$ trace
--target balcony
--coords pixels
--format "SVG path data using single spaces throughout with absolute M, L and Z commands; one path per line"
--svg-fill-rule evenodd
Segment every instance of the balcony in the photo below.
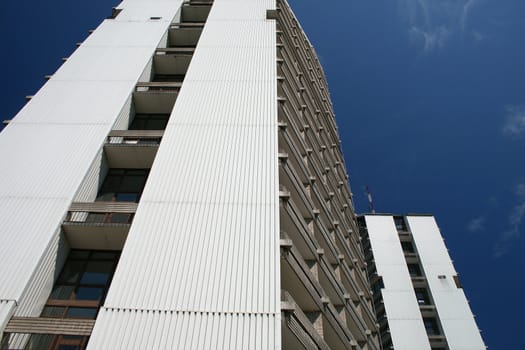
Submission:
M 309 319 L 302 311 L 295 302 L 289 293 L 285 291 L 281 291 L 281 309 L 283 316 L 281 320 L 282 324 L 282 339 L 283 349 L 311 349 L 311 347 L 304 344 L 312 344 L 317 349 L 329 350 L 330 348 L 314 328 Z
M 179 91 L 182 84 L 181 82 L 138 82 L 135 91 L 133 94 L 135 109 L 137 113 L 161 114 L 165 113 L 170 114 L 174 105 Z
M 155 72 L 157 74 L 172 74 L 185 75 L 190 63 L 195 49 L 190 47 L 191 48 L 180 48 L 174 47 L 172 48 L 161 48 L 157 49 L 153 57 Z
M 181 8 L 181 22 L 185 23 L 189 23 L 204 22 L 207 20 L 209 13 L 211 9 L 211 4 L 208 2 L 192 2 L 185 5 Z
M 196 21 L 198 22 L 172 24 L 169 29 L 169 34 L 168 47 L 196 47 L 203 29 L 204 27 L 204 22 L 200 22 Z
M 164 132 L 163 130 L 114 130 L 109 133 L 104 149 L 110 167 L 115 168 L 151 168 Z
M 63 223 L 62 228 L 72 248 L 103 250 L 122 250 L 134 215 L 136 211 L 138 204 L 133 202 L 74 202 L 69 209 L 66 219 Z

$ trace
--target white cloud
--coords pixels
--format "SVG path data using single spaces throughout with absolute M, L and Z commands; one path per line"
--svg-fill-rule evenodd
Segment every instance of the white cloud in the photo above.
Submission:
M 483 217 L 477 217 L 479 218 L 472 219 L 472 220 L 468 222 L 467 227 L 468 231 L 473 232 L 477 232 L 482 231 L 484 230 L 485 218 Z
M 519 197 L 523 197 L 525 200 L 525 183 L 521 183 L 516 186 L 515 191 L 514 193 Z
M 471 34 L 472 34 L 472 36 L 476 42 L 477 43 L 478 43 L 485 39 L 485 36 L 478 32 L 479 31 L 473 30 Z
M 478 1 L 479 0 L 469 0 L 464 4 L 463 8 L 460 21 L 461 27 L 464 31 L 467 24 L 468 18 L 469 13 L 473 7 Z
M 517 106 L 509 105 L 505 107 L 506 113 L 506 118 L 505 123 L 502 129 L 505 134 L 512 136 L 518 136 L 525 132 L 525 106 L 521 105 Z
M 479 0 L 398 0 L 399 9 L 402 16 L 406 19 L 409 26 L 409 34 L 411 42 L 422 48 L 423 51 L 427 53 L 443 48 L 449 40 L 448 39 L 455 34 L 463 34 L 468 26 L 470 14 L 474 6 L 480 2 Z M 469 31 L 466 37 L 479 42 L 483 37 L 479 32 L 473 31 Z
M 512 209 L 508 217 L 508 221 L 509 229 L 502 233 L 496 242 L 493 248 L 494 257 L 498 258 L 508 253 L 514 241 L 521 237 L 521 231 L 520 229 L 521 225 L 525 219 L 525 183 L 521 183 L 516 186 L 514 193 L 518 198 L 518 202 Z
M 413 27 L 410 31 L 411 40 L 415 43 L 421 43 L 424 52 L 430 52 L 444 47 L 450 33 L 448 29 L 444 27 L 439 27 L 434 29 L 430 31 L 425 31 L 417 27 Z
M 496 259 L 508 253 L 514 240 L 520 237 L 520 233 L 518 227 L 514 227 L 509 230 L 504 232 L 494 246 L 493 252 Z

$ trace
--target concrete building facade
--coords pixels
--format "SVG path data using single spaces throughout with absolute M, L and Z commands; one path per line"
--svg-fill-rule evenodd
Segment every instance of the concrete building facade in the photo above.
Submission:
M 285 0 L 124 0 L 68 59 L 0 134 L 0 156 L 8 166 L 0 175 L 0 212 L 5 219 L 0 223 L 0 319 L 1 349 L 356 349 L 381 349 L 367 271 L 333 112 L 324 74 L 314 51 Z
M 484 344 L 456 272 L 434 217 L 430 215 L 414 215 L 402 216 L 375 214 L 360 216 L 359 221 L 372 289 L 374 293 L 374 305 L 380 328 L 380 336 L 383 349 L 430 350 L 482 350 L 486 348 Z

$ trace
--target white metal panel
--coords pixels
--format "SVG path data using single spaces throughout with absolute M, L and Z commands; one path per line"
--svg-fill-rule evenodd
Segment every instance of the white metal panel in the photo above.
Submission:
M 407 219 L 427 281 L 450 349 L 459 350 L 484 350 L 485 346 L 482 339 L 463 291 L 454 284 L 453 277 L 456 273 L 453 265 L 434 217 L 430 216 L 409 216 Z
M 252 20 L 257 19 L 262 20 L 266 19 L 266 9 L 276 9 L 275 0 L 262 0 L 256 1 L 252 0 L 248 1 L 242 0 L 220 0 L 220 6 L 214 6 L 212 9 L 209 20 L 234 22 L 235 21 Z M 218 1 L 215 2 L 217 5 Z
M 86 202 L 93 201 L 96 199 L 98 191 L 108 171 L 108 166 L 106 158 L 102 150 L 100 150 L 96 156 L 83 180 L 81 185 L 74 197 L 73 202 Z M 74 215 L 79 215 L 78 213 Z
M 106 47 L 112 48 L 118 50 L 125 48 L 134 48 L 145 47 L 156 48 L 171 21 L 175 14 L 176 10 L 173 10 L 173 13 L 167 13 L 166 18 L 157 21 L 147 20 L 128 21 L 116 20 L 106 20 L 82 43 L 81 47 L 97 47 L 101 48 Z M 172 7 L 176 7 L 180 6 L 180 0 L 172 1 Z M 127 61 L 128 57 L 122 57 L 121 65 Z M 142 71 L 135 71 L 136 74 L 140 74 Z
M 42 259 L 39 263 L 30 281 L 18 303 L 18 306 L 13 316 L 20 317 L 39 317 L 46 301 L 52 289 L 53 284 L 61 269 L 69 252 L 69 246 L 65 240 L 61 237 L 60 229 L 58 229 L 54 236 L 50 245 L 46 250 Z M 24 349 L 28 339 L 28 334 L 11 334 L 9 341 L 9 349 Z
M 388 318 L 388 323 L 391 336 L 395 340 L 393 350 L 422 350 L 431 349 L 424 326 L 420 320 L 412 319 L 392 319 Z
M 70 80 L 75 81 L 94 81 L 98 82 L 105 81 L 136 81 L 144 69 L 144 57 L 152 54 L 150 46 L 143 46 L 121 47 L 83 45 L 68 59 L 67 64 L 62 66 L 52 77 L 52 81 Z M 125 60 L 126 64 L 121 63 Z
M 0 299 L 0 339 L 2 338 L 2 334 L 4 329 L 12 315 L 15 309 L 16 303 L 14 300 L 8 300 Z
M 111 125 L 122 106 L 132 91 L 134 83 L 131 79 L 127 82 L 119 81 L 56 81 L 52 78 L 41 89 L 24 107 L 1 134 L 3 138 L 11 132 L 14 126 L 21 124 L 35 124 L 53 126 L 63 125 L 67 126 L 76 125 L 91 127 L 98 125 L 103 125 L 107 128 Z M 26 148 L 33 144 L 28 136 L 24 139 Z M 58 131 L 50 135 L 43 135 L 49 137 L 59 135 Z M 139 76 L 137 72 L 135 79 Z
M 21 309 L 33 310 L 37 306 L 48 283 L 46 278 L 51 272 L 50 266 L 39 266 L 45 260 L 46 252 L 52 243 L 74 195 L 96 156 L 99 152 L 120 111 L 132 92 L 136 81 L 147 64 L 180 5 L 181 1 L 159 1 L 157 8 L 165 11 L 162 20 L 153 21 L 144 13 L 137 10 L 138 0 L 131 1 L 128 21 L 112 20 L 105 21 L 98 29 L 40 90 L 4 130 L 0 135 L 0 157 L 5 165 L 0 173 L 0 213 L 3 219 L 0 225 L 0 254 L 4 262 L 0 265 L 0 298 L 21 301 L 22 296 L 35 296 L 22 301 L 28 305 L 19 305 Z M 152 1 L 140 0 L 144 7 Z M 128 0 L 119 5 L 127 9 Z M 31 278 L 36 278 L 36 283 L 29 284 Z M 41 274 L 42 282 L 38 282 Z
M 368 232 L 378 275 L 383 278 L 384 288 L 381 290 L 393 344 L 395 349 L 414 350 L 430 349 L 429 343 L 408 269 L 395 224 L 392 216 L 372 215 L 365 217 Z
M 100 312 L 93 333 L 98 336 L 91 336 L 88 349 L 130 350 L 135 349 L 170 349 L 199 350 L 203 349 L 226 350 L 247 350 L 280 349 L 277 333 L 280 329 L 280 315 L 219 312 L 185 312 L 154 310 L 145 310 L 141 311 L 103 308 Z
M 278 193 L 276 54 L 275 22 L 266 20 L 266 10 L 258 0 L 234 1 L 216 0 L 187 73 L 145 188 L 105 304 L 106 310 L 99 316 L 89 344 L 89 349 L 110 348 L 143 349 L 276 349 L 280 348 L 279 204 Z M 241 16 L 243 20 L 233 24 L 218 15 L 230 11 L 232 19 Z M 141 329 L 151 327 L 159 331 L 154 335 Z M 241 7 L 253 10 L 242 13 Z
M 67 200 L 72 197 L 104 140 L 104 133 L 108 132 L 109 125 L 75 125 L 53 124 L 18 124 L 0 134 L 0 158 L 7 164 L 0 173 L 0 196 L 12 198 L 58 199 Z M 31 220 L 32 208 L 11 208 L 10 216 L 15 217 L 21 214 L 25 219 L 20 224 Z M 7 239 L 7 235 L 9 231 L 3 231 L 2 239 Z M 53 234 L 54 229 L 46 235 Z M 18 231 L 17 235 L 24 234 Z
M 0 256 L 2 256 L 2 264 L 0 264 L 0 275 L 2 279 L 0 286 L 0 294 L 3 299 L 19 300 L 26 286 L 40 262 L 42 256 L 50 243 L 69 204 L 69 200 L 61 199 L 33 198 L 1 197 L 0 202 L 0 214 L 3 219 L 0 223 L 0 231 L 2 235 L 2 243 L 0 247 Z
M 178 0 L 125 0 L 116 7 L 124 10 L 112 21 L 127 22 L 139 21 L 148 22 L 171 21 L 179 8 L 182 1 Z M 160 19 L 154 18 L 156 17 L 160 17 Z

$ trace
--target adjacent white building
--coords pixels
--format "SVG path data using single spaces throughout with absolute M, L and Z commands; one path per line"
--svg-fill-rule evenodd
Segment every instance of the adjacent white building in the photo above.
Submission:
M 420 215 L 398 216 L 375 214 L 360 217 L 361 231 L 364 242 L 372 287 L 374 291 L 375 308 L 380 326 L 382 345 L 384 349 L 424 350 L 422 349 L 481 350 L 486 349 L 454 267 L 434 217 L 430 215 Z

